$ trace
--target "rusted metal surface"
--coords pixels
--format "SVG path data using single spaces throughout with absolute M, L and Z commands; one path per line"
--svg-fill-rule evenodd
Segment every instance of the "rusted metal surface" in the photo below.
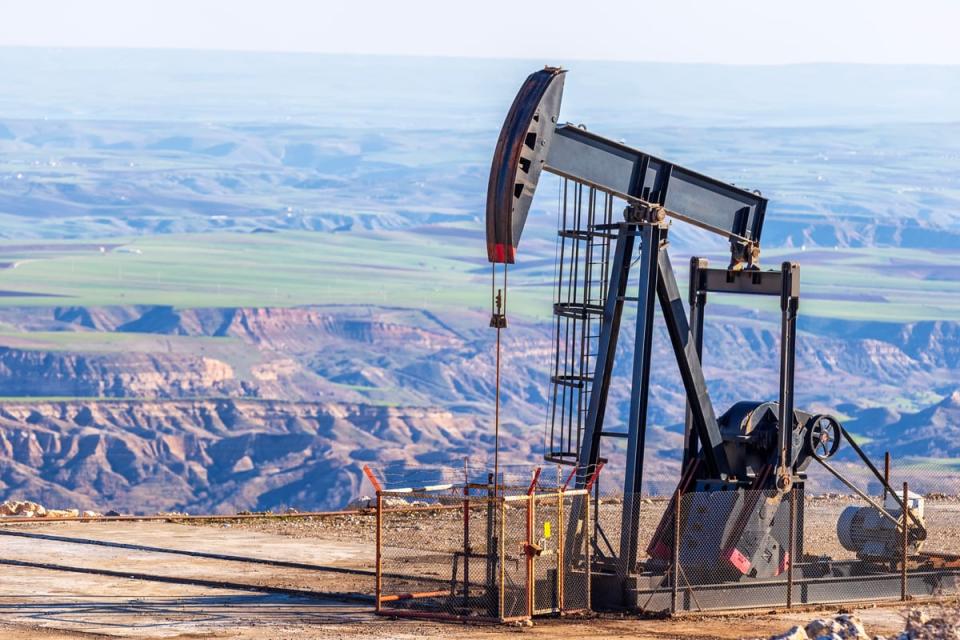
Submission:
M 925 551 L 918 555 L 918 563 L 919 565 L 937 569 L 960 569 L 960 554 L 956 554 Z
M 438 591 L 422 592 L 415 592 L 400 594 L 382 595 L 378 595 L 377 599 L 378 603 L 391 602 L 395 602 L 405 600 L 428 598 L 433 598 L 448 595 L 448 590 L 436 590 Z M 379 607 L 376 611 L 380 611 Z

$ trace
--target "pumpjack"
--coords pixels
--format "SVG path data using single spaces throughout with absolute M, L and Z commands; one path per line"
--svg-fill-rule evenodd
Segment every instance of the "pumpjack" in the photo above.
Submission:
M 548 66 L 527 77 L 508 112 L 495 149 L 487 192 L 486 235 L 488 258 L 495 272 L 517 262 L 519 243 L 542 171 L 558 176 L 561 184 L 548 438 L 546 459 L 575 467 L 576 486 L 583 487 L 601 463 L 611 439 L 626 440 L 622 508 L 616 545 L 595 543 L 593 605 L 639 608 L 662 588 L 674 541 L 671 507 L 650 540 L 638 540 L 650 387 L 655 311 L 658 302 L 686 396 L 686 415 L 681 468 L 673 500 L 683 499 L 685 506 L 677 552 L 700 584 L 738 585 L 739 591 L 716 590 L 737 605 L 766 603 L 770 581 L 793 567 L 804 588 L 798 598 L 813 602 L 827 593 L 832 599 L 856 599 L 853 577 L 877 575 L 897 559 L 905 532 L 910 551 L 917 552 L 927 535 L 919 497 L 910 496 L 908 506 L 835 417 L 794 407 L 795 350 L 800 299 L 800 266 L 788 261 L 771 271 L 759 268 L 761 240 L 768 201 L 760 193 L 729 184 L 576 126 L 558 121 L 566 71 Z M 718 417 L 702 370 L 704 318 L 708 296 L 725 293 L 776 297 L 780 302 L 779 398 L 736 402 Z M 869 506 L 848 508 L 838 523 L 839 538 L 859 559 L 842 563 L 804 553 L 803 487 L 814 460 L 866 500 Z M 680 290 L 668 250 L 671 221 L 693 225 L 729 240 L 730 262 L 718 269 L 699 256 L 691 257 L 686 302 Z M 609 428 L 605 419 L 624 310 L 629 303 L 636 309 L 626 431 Z M 883 489 L 883 500 L 872 498 L 830 463 L 845 440 Z M 877 579 L 878 591 L 900 589 L 898 580 Z M 506 320 L 499 306 L 491 325 L 504 328 Z

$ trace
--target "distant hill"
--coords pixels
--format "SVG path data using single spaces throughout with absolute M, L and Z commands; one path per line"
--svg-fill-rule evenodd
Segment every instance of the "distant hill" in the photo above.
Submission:
M 922 458 L 935 458 L 956 459 L 960 457 L 960 386 L 938 402 L 917 412 L 901 414 L 898 420 L 880 428 L 873 429 L 868 433 L 877 440 L 869 447 L 882 454 L 882 447 L 895 451 L 898 457 L 912 456 Z

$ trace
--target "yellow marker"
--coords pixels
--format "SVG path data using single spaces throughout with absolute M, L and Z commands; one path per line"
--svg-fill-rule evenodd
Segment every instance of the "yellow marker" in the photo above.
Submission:
M 544 538 L 550 539 L 551 535 L 551 524 L 548 520 L 544 524 Z

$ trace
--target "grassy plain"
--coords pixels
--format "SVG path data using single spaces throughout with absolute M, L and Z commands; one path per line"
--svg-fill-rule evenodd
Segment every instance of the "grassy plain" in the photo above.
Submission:
M 459 311 L 488 309 L 490 276 L 478 230 L 452 226 L 430 231 L 234 233 L 222 232 L 80 241 L 6 243 L 0 250 L 0 260 L 11 264 L 0 272 L 0 306 L 170 305 L 177 308 L 291 306 L 314 304 L 357 304 L 428 309 L 450 315 Z M 960 320 L 960 280 L 953 252 L 866 248 L 831 251 L 770 251 L 763 257 L 766 269 L 789 259 L 801 262 L 804 315 L 847 320 L 898 322 L 925 320 Z M 533 245 L 530 256 L 511 270 L 510 312 L 544 320 L 550 309 L 552 258 L 546 245 Z M 117 336 L 61 336 L 32 334 L 31 339 L 51 343 L 101 339 L 124 348 Z M 722 302 L 757 311 L 775 310 L 776 301 L 732 296 Z M 676 260 L 682 281 L 682 260 Z
M 102 243 L 78 242 L 45 243 L 41 250 L 8 242 L 0 252 L 0 259 L 16 264 L 0 272 L 0 289 L 5 290 L 0 305 L 11 306 L 35 305 L 80 306 L 126 305 L 169 305 L 180 308 L 255 306 L 291 306 L 309 304 L 360 304 L 437 308 L 477 307 L 485 305 L 487 289 L 479 285 L 483 258 L 478 247 L 472 260 L 460 243 L 447 244 L 404 231 L 381 235 L 295 232 L 251 234 L 224 232 L 148 237 Z M 479 286 L 469 286 L 476 279 Z

